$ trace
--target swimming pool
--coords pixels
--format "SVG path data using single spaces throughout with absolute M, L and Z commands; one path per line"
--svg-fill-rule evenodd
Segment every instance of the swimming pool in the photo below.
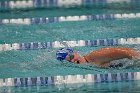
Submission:
M 45 91 L 50 92 L 101 92 L 114 91 L 127 92 L 129 91 L 124 91 L 125 87 L 130 87 L 130 91 L 135 92 L 139 86 L 139 81 L 129 81 L 132 80 L 139 80 L 139 65 L 133 67 L 114 69 L 103 69 L 88 65 L 79 65 L 68 63 L 63 64 L 55 59 L 55 53 L 58 48 L 63 47 L 67 44 L 72 47 L 83 55 L 93 50 L 98 49 L 102 47 L 128 47 L 133 48 L 139 51 L 140 37 L 139 28 L 140 30 L 140 2 L 136 0 L 123 0 L 123 3 L 119 0 L 115 1 L 116 0 L 102 0 L 102 2 L 99 0 L 78 0 L 73 7 L 74 0 L 71 1 L 72 6 L 60 8 L 62 3 L 55 3 L 55 1 L 62 1 L 60 0 L 52 0 L 53 2 L 49 0 L 29 0 L 28 4 L 34 4 L 30 7 L 24 8 L 17 4 L 21 1 L 15 2 L 8 0 L 4 3 L 0 3 L 3 8 L 0 13 L 0 57 L 0 80 L 1 92 L 41 92 Z M 43 6 L 43 1 L 48 1 L 50 6 Z M 133 63 L 129 60 L 119 60 L 129 63 L 125 65 Z M 83 2 L 81 6 L 79 2 Z M 54 7 L 50 7 L 52 3 Z M 132 88 L 134 85 L 136 89 Z M 23 0 L 22 3 L 26 4 Z M 10 2 L 10 4 L 6 3 Z

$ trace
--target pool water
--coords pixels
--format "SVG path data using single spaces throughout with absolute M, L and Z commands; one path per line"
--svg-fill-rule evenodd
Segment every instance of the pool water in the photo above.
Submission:
M 138 18 L 134 19 L 130 19 L 112 20 L 108 20 L 88 21 L 68 22 L 56 23 L 45 24 L 33 25 L 21 25 L 13 24 L 1 25 L 0 30 L 1 43 L 12 43 L 39 42 L 44 42 L 50 41 L 48 42 L 59 41 L 63 41 L 68 40 L 66 41 L 73 40 L 94 40 L 98 39 L 117 38 L 132 38 L 139 37 L 140 35 L 139 30 L 139 26 L 140 22 Z M 93 70 L 88 70 L 70 67 L 68 67 L 55 59 L 55 53 L 57 49 L 58 48 L 48 48 L 50 49 L 36 50 L 32 50 L 12 51 L 1 51 L 0 54 L 1 65 L 0 70 L 1 70 L 0 75 L 1 78 L 8 77 L 25 76 L 33 76 L 52 75 L 59 75 L 74 74 L 99 73 Z M 75 51 L 80 51 L 81 55 L 84 55 L 96 49 L 98 49 L 102 47 L 108 47 L 106 46 L 101 46 L 99 47 L 75 47 Z M 133 47 L 139 49 L 139 45 L 121 45 L 115 47 L 122 47 L 120 46 L 127 47 Z M 74 65 L 72 64 L 66 63 L 68 64 L 66 65 Z M 102 71 L 102 69 L 96 68 L 97 69 L 98 69 Z
M 56 41 L 85 40 L 108 39 L 113 38 L 117 39 L 124 38 L 135 38 L 140 37 L 140 31 L 139 33 L 140 25 L 140 18 L 123 18 L 125 19 L 96 20 L 88 21 L 64 22 L 60 22 L 45 24 L 34 24 L 30 25 L 14 24 L 4 24 L 0 25 L 0 44 L 4 44 L 6 43 L 10 44 L 15 43 L 38 42 L 52 42 Z M 87 66 L 68 63 L 63 64 L 55 59 L 55 53 L 58 48 L 46 48 L 48 49 L 28 50 L 18 50 L 4 51 L 0 51 L 0 78 L 28 77 L 47 76 L 82 74 L 82 75 L 87 74 L 107 73 L 109 72 L 113 73 L 122 72 L 133 72 L 140 71 L 139 66 L 135 66 L 130 68 L 108 69 L 97 68 L 97 67 L 86 65 Z M 24 18 L 52 17 L 69 16 L 74 16 L 98 14 L 106 14 L 129 13 L 140 13 L 140 6 L 137 4 L 130 5 L 120 4 L 122 6 L 119 8 L 115 6 L 99 7 L 89 7 L 67 8 L 53 8 L 49 9 L 47 8 L 23 10 L 3 11 L 0 12 L 0 19 Z M 106 93 L 110 91 L 123 93 L 128 92 L 139 92 L 139 83 L 134 81 L 130 82 L 107 83 L 93 84 L 77 84 L 72 85 L 77 87 L 66 87 L 71 85 L 60 85 L 59 87 L 55 86 L 44 86 L 22 87 L 2 87 L 0 92 L 32 92 L 57 92 L 63 93 L 68 92 L 80 93 L 79 92 L 88 93 L 92 92 L 101 93 Z M 74 49 L 84 55 L 94 50 L 104 47 L 128 47 L 136 49 L 138 51 L 140 51 L 139 44 L 131 45 L 102 46 L 94 47 L 74 47 Z M 128 63 L 132 61 L 129 60 L 124 60 Z M 129 91 L 124 89 L 128 89 L 129 86 Z
M 26 93 L 24 92 L 29 93 L 45 93 L 43 92 L 48 93 L 94 93 L 92 92 L 99 93 L 139 93 L 140 91 L 140 81 L 126 81 L 124 82 L 119 82 L 113 83 L 115 82 L 109 83 L 96 83 L 92 84 L 94 83 L 79 84 L 81 83 L 77 84 L 72 84 L 60 85 L 56 86 L 52 85 L 48 86 L 39 86 L 23 87 L 0 87 L 0 92 L 3 93 Z

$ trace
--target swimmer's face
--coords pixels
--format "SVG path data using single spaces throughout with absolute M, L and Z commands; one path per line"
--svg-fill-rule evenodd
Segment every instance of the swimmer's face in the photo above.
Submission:
M 81 56 L 77 53 L 71 53 L 73 54 L 69 54 L 66 56 L 66 60 L 70 62 L 77 63 L 75 64 L 80 64 L 84 63 L 84 61 L 82 57 L 79 57 Z

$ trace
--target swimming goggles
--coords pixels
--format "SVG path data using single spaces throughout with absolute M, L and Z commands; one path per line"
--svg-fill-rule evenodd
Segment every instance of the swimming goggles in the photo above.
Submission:
M 75 54 L 71 53 L 69 55 L 69 60 L 68 61 L 72 62 L 72 59 L 74 59 L 74 55 Z M 79 60 L 77 60 L 73 62 L 79 64 L 80 63 Z
M 69 55 L 69 60 L 67 61 L 69 61 L 72 62 L 70 61 L 74 58 L 74 54 L 72 53 L 71 53 Z

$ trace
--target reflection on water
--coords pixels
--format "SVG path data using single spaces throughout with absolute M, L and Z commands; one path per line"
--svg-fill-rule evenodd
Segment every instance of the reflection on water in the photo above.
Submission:
M 25 87 L 1 87 L 0 90 L 1 93 L 26 93 L 30 92 L 29 93 L 33 92 L 37 93 L 35 92 L 42 93 L 53 93 L 51 92 L 56 93 L 94 93 L 92 92 L 98 93 L 119 92 L 124 93 L 128 93 L 128 92 L 132 93 L 136 92 L 140 92 L 140 81 L 130 81 L 128 82 L 118 82 L 114 83 L 116 82 L 108 83 L 93 83 L 95 84 L 91 83 L 85 84 L 84 83 L 78 84 L 67 84 L 59 85 L 41 86 Z

